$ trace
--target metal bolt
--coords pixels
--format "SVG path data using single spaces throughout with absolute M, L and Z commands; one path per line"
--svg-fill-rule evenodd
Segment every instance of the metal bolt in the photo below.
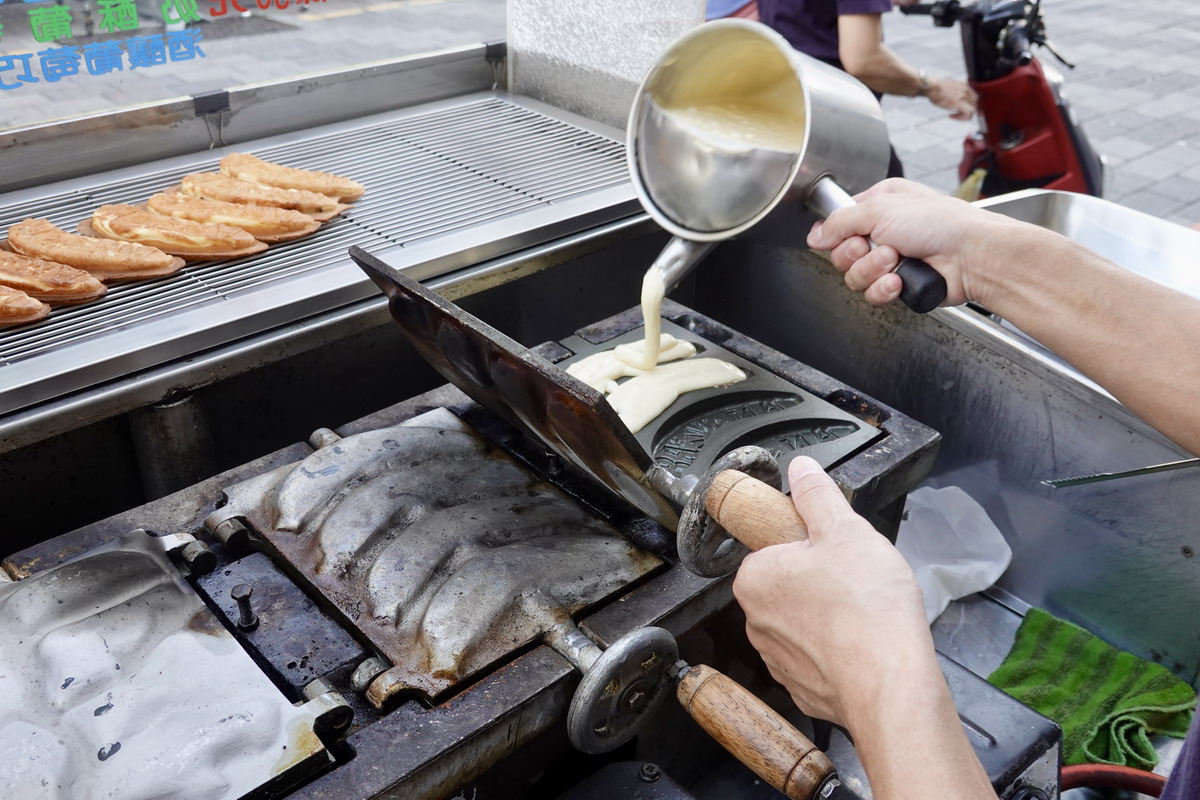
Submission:
M 650 783 L 658 781 L 662 776 L 662 772 L 660 768 L 657 764 L 650 762 L 642 763 L 639 773 L 640 779 L 644 782 Z
M 331 445 L 341 441 L 342 437 L 331 429 L 327 428 L 319 428 L 312 433 L 307 441 L 310 446 L 315 449 L 320 449 Z
M 250 541 L 250 532 L 241 521 L 235 518 L 231 518 L 224 521 L 216 526 L 213 532 L 215 538 L 225 546 L 237 549 L 244 548 Z
M 635 714 L 639 713 L 647 707 L 649 699 L 648 693 L 640 688 L 632 688 L 625 696 L 622 701 L 623 708 L 630 713 Z
M 180 552 L 180 557 L 193 575 L 198 575 L 208 573 L 216 567 L 217 561 L 216 556 L 204 542 L 198 541 L 193 541 L 184 546 Z
M 312 700 L 324 694 L 336 691 L 332 682 L 325 677 L 321 677 L 313 680 L 303 688 L 303 695 L 308 700 Z
M 554 450 L 546 449 L 546 472 L 549 477 L 557 477 L 561 475 L 563 471 L 563 466 L 561 457 Z
M 1192 547 L 1186 545 L 1181 547 L 1181 551 L 1182 555 L 1186 558 L 1190 558 L 1194 556 L 1194 551 Z
M 351 675 L 351 683 L 356 692 L 365 693 L 375 678 L 389 669 L 390 665 L 386 660 L 376 656 L 367 659 L 360 663 Z
M 233 587 L 231 591 L 231 597 L 237 602 L 239 613 L 239 620 L 237 625 L 240 630 L 247 632 L 255 630 L 258 626 L 259 620 L 257 616 L 253 611 L 251 603 L 252 587 L 244 582 Z

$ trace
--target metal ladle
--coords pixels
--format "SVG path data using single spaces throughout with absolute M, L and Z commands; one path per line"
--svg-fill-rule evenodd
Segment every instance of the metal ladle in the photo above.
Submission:
M 632 179 L 642 205 L 657 222 L 674 235 L 655 263 L 668 291 L 719 242 L 745 232 L 784 201 L 797 203 L 823 218 L 838 209 L 854 205 L 852 194 L 865 190 L 886 176 L 889 153 L 887 130 L 878 101 L 865 86 L 847 74 L 796 51 L 779 35 L 760 23 L 728 19 L 697 26 L 672 44 L 651 68 L 635 95 L 628 128 L 628 158 Z M 708 135 L 673 112 L 681 108 L 726 101 L 734 102 L 782 90 L 780 97 L 795 100 L 790 112 L 803 128 L 798 147 L 788 150 L 749 146 L 745 139 Z M 913 310 L 925 314 L 946 299 L 946 280 L 922 260 L 902 257 L 896 271 L 903 281 L 901 300 Z

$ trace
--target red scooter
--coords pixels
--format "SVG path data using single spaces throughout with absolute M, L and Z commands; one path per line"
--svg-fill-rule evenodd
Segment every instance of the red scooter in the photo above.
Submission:
M 986 197 L 1029 188 L 1063 190 L 1102 196 L 1104 162 L 1092 147 L 1062 92 L 1063 77 L 1052 65 L 1042 63 L 1031 53 L 1034 46 L 1044 47 L 1067 67 L 1074 68 L 1048 42 L 1041 13 L 1041 0 L 979 0 L 969 4 L 953 0 L 940 0 L 900 8 L 904 14 L 930 14 L 936 26 L 947 27 L 960 23 L 968 81 L 979 97 L 978 110 L 980 130 L 965 137 L 959 180 L 965 180 L 979 169 L 986 171 L 980 195 Z

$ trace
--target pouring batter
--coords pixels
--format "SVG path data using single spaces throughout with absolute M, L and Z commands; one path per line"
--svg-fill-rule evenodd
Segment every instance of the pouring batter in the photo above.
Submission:
M 635 434 L 662 413 L 683 393 L 736 383 L 746 379 L 746 374 L 733 364 L 714 358 L 690 358 L 696 354 L 695 345 L 666 334 L 658 334 L 654 344 L 654 365 L 648 369 L 643 367 L 648 349 L 646 341 L 624 344 L 588 357 L 568 366 L 566 371 L 598 391 L 607 395 L 609 402 L 629 429 Z M 646 317 L 646 329 L 661 327 L 660 307 L 656 305 Z M 630 378 L 622 384 L 618 382 L 623 378 Z
M 644 334 L 643 351 L 637 365 L 643 369 L 652 369 L 659 363 L 661 322 L 661 304 L 666 292 L 665 283 L 661 272 L 655 264 L 644 275 L 640 298 L 644 324 Z M 694 347 L 692 352 L 675 358 L 683 358 L 694 354 Z
M 666 287 L 658 268 L 653 265 L 644 276 L 641 299 L 646 336 L 642 341 L 621 345 L 585 358 L 568 366 L 566 371 L 598 391 L 607 395 L 610 404 L 631 431 L 636 433 L 667 409 L 682 393 L 740 382 L 746 379 L 746 374 L 733 364 L 714 358 L 692 358 L 696 353 L 695 345 L 661 332 L 661 305 Z M 623 378 L 630 378 L 625 383 L 618 383 Z

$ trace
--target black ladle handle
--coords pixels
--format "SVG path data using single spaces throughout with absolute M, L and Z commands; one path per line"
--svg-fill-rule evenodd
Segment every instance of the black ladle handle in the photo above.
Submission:
M 902 256 L 894 272 L 902 279 L 901 301 L 916 313 L 927 313 L 936 308 L 945 300 L 948 290 L 944 277 L 923 260 Z M 807 196 L 805 205 L 824 220 L 834 211 L 855 205 L 854 199 L 829 176 L 823 176 L 814 183 Z M 868 239 L 869 246 L 873 249 L 877 246 Z
M 909 257 L 902 257 L 898 266 L 894 271 L 902 279 L 901 301 L 916 313 L 927 313 L 940 306 L 947 296 L 948 288 L 944 277 L 923 260 Z

